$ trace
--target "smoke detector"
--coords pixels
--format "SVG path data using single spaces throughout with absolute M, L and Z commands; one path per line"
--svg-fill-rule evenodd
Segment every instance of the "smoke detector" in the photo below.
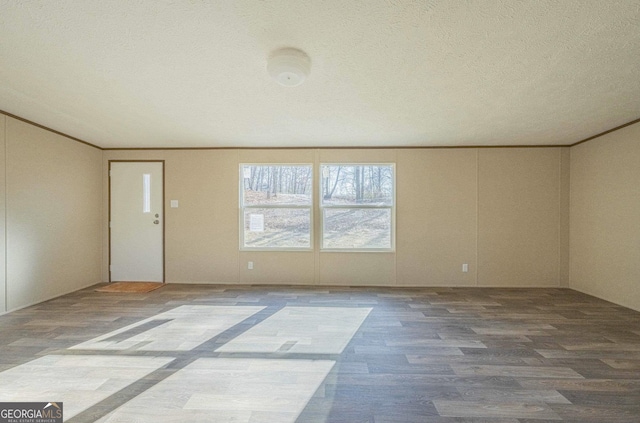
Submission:
M 304 52 L 298 49 L 292 48 L 283 48 L 273 52 L 268 59 L 267 70 L 272 78 L 281 85 L 290 87 L 294 87 L 302 84 L 309 74 L 311 63 L 309 56 Z

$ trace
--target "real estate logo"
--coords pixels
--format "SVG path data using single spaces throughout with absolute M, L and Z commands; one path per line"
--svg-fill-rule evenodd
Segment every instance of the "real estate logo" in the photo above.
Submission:
M 0 423 L 63 423 L 63 402 L 0 402 Z

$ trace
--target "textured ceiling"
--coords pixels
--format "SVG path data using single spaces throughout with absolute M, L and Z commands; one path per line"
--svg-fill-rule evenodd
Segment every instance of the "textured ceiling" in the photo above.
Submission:
M 269 1 L 247 0 L 57 0 L 27 1 L 0 0 L 0 109 L 103 147 L 205 147 L 541 145 L 569 144 L 640 117 L 640 0 L 504 0 L 484 1 L 426 0 L 311 0 Z M 305 50 L 312 59 L 311 74 L 304 84 L 296 88 L 282 87 L 271 80 L 266 70 L 267 55 L 275 49 L 290 46 Z

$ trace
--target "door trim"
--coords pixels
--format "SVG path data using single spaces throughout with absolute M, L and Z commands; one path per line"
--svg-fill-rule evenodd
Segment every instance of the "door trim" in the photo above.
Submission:
M 111 276 L 111 173 L 112 163 L 149 163 L 149 162 L 162 164 L 162 283 L 166 283 L 166 274 L 165 235 L 165 224 L 166 220 L 165 207 L 165 160 L 108 160 L 108 228 L 108 282 L 112 283 Z

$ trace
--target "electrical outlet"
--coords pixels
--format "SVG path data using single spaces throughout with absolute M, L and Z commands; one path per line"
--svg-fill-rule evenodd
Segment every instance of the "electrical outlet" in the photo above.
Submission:
M 462 272 L 466 272 L 464 273 L 468 272 L 468 264 L 464 263 L 466 264 L 462 264 Z
M 253 270 L 253 265 L 255 264 L 251 261 L 249 261 L 248 264 L 248 270 Z

